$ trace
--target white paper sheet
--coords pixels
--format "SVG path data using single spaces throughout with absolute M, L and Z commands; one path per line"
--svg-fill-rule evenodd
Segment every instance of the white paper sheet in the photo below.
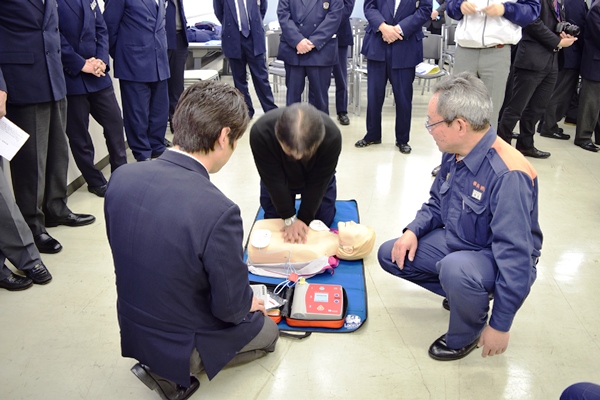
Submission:
M 10 161 L 27 140 L 30 136 L 28 134 L 5 117 L 0 118 L 0 156 Z

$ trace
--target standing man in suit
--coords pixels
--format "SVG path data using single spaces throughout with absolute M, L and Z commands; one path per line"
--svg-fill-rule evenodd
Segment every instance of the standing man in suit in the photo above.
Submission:
M 583 54 L 580 72 L 582 80 L 580 92 L 579 107 L 577 121 L 576 134 L 574 144 L 588 151 L 596 152 L 600 151 L 600 148 L 593 144 L 591 138 L 595 128 L 598 129 L 599 116 L 600 112 L 600 45 L 599 41 L 600 35 L 600 0 L 594 0 L 586 18 Z M 600 130 L 596 130 L 595 135 L 595 140 L 596 144 L 600 144 Z
M 169 125 L 171 132 L 173 132 L 172 119 L 175 108 L 184 88 L 184 74 L 186 62 L 188 55 L 188 41 L 186 33 L 187 22 L 184 10 L 183 0 L 167 0 L 166 21 L 166 28 L 170 77 L 168 81 L 169 113 Z
M 216 173 L 228 162 L 248 124 L 248 111 L 242 96 L 235 88 L 222 82 L 204 81 L 191 86 L 183 93 L 174 115 L 174 146 L 154 162 L 130 164 L 116 171 L 110 180 L 105 203 L 107 233 L 115 264 L 118 318 L 120 326 L 122 355 L 139 360 L 131 370 L 148 388 L 156 390 L 162 399 L 186 399 L 197 390 L 199 383 L 195 375 L 204 370 L 211 380 L 223 367 L 248 362 L 274 351 L 279 332 L 277 326 L 266 314 L 263 301 L 255 298 L 249 285 L 247 267 L 243 260 L 243 228 L 239 208 L 210 182 L 209 174 Z
M 67 123 L 66 130 L 74 160 L 88 185 L 88 191 L 100 197 L 104 197 L 107 181 L 102 172 L 94 167 L 94 146 L 88 130 L 90 113 L 103 128 L 112 172 L 117 168 L 127 162 L 123 131 L 123 122 L 120 108 L 116 99 L 111 78 L 107 75 L 109 62 L 108 45 L 108 34 L 100 8 L 97 2 L 94 9 L 90 8 L 89 0 L 57 0 L 62 46 L 62 59 L 67 90 Z
M 341 21 L 344 5 L 343 0 L 331 0 L 327 1 L 313 0 L 298 1 L 292 0 L 279 0 L 277 12 L 282 32 L 278 56 L 285 64 L 287 93 L 286 98 L 286 105 L 300 102 L 302 94 L 305 89 L 305 81 L 307 77 L 311 94 L 308 99 L 319 110 L 329 115 L 329 99 L 328 94 L 333 66 L 338 63 L 338 42 L 336 34 Z
M 10 192 L 10 188 L 3 171 L 3 160 L 0 155 L 0 224 L 2 231 L 0 238 L 0 287 L 10 291 L 24 290 L 31 287 L 33 283 L 40 284 L 49 283 L 52 277 L 42 261 L 38 250 L 35 245 L 32 234 Z M 1 68 L 0 71 L 0 119 L 6 115 L 7 88 Z M 13 273 L 4 263 L 7 258 L 19 269 L 25 273 L 25 277 Z
M 438 7 L 435 9 L 433 9 L 429 20 L 423 26 L 430 32 L 434 34 L 442 34 L 442 28 L 445 23 L 445 19 L 446 1 L 444 0 L 439 0 L 437 3 Z
M 512 138 L 512 132 L 518 121 L 520 121 L 519 134 L 516 145 L 517 150 L 526 156 L 536 158 L 547 158 L 552 154 L 537 149 L 534 145 L 535 126 L 543 114 L 549 101 L 556 82 L 559 66 L 562 61 L 561 49 L 572 45 L 577 38 L 563 32 L 559 34 L 555 32 L 558 22 L 565 20 L 564 11 L 553 0 L 540 0 L 541 6 L 540 16 L 532 23 L 523 28 L 523 36 L 517 48 L 513 64 L 513 74 L 508 83 L 512 89 L 510 98 L 505 99 L 505 104 L 498 126 L 498 135 L 510 145 Z
M 344 0 L 344 5 L 339 28 L 337 32 L 338 46 L 338 63 L 333 68 L 333 73 L 336 91 L 336 105 L 337 119 L 341 125 L 349 125 L 350 123 L 347 110 L 348 104 L 347 71 L 348 73 L 348 54 L 349 46 L 354 46 L 354 39 L 350 22 L 350 17 L 354 8 L 355 0 Z
M 169 114 L 168 81 L 170 76 L 167 49 L 167 37 L 165 28 L 166 10 L 167 5 L 166 0 L 106 0 L 104 15 L 109 35 L 109 51 L 114 60 L 115 77 L 120 79 L 120 84 L 125 130 L 129 146 L 137 161 L 145 161 L 160 156 L 165 150 L 165 136 Z
M 557 123 L 566 115 L 573 97 L 577 95 L 583 47 L 584 30 L 586 15 L 588 11 L 588 7 L 585 0 L 564 0 L 563 5 L 567 22 L 577 25 L 581 30 L 578 40 L 568 47 L 563 50 L 564 54 L 564 64 L 558 73 L 557 81 L 547 107 L 538 127 L 541 136 L 562 140 L 566 140 L 570 139 L 570 135 L 564 133 L 562 128 L 559 128 Z
M 95 217 L 87 214 L 75 214 L 67 206 L 67 188 L 68 146 L 65 133 L 66 111 L 66 88 L 61 59 L 61 42 L 58 24 L 57 0 L 34 1 L 4 0 L 0 2 L 0 65 L 5 77 L 8 96 L 6 109 L 8 118 L 31 136 L 11 161 L 11 174 L 16 201 L 26 222 L 32 231 L 36 245 L 41 253 L 56 253 L 62 249 L 61 244 L 47 233 L 46 228 L 60 225 L 81 226 L 95 222 Z
M 423 61 L 423 35 L 422 27 L 430 18 L 432 7 L 432 0 L 366 0 L 364 4 L 364 13 L 368 22 L 361 52 L 367 59 L 368 83 L 367 82 L 368 98 L 366 124 L 367 132 L 363 139 L 356 142 L 355 146 L 359 148 L 381 143 L 382 133 L 382 110 L 385 97 L 385 88 L 389 79 L 392 86 L 396 107 L 395 133 L 396 145 L 402 154 L 408 154 L 412 151 L 409 143 L 412 108 L 413 86 L 416 65 Z
M 221 37 L 223 54 L 228 58 L 231 69 L 235 87 L 243 94 L 249 110 L 249 115 L 251 119 L 255 112 L 249 92 L 247 78 L 247 67 L 249 67 L 252 79 L 258 98 L 265 113 L 277 107 L 275 103 L 269 80 L 265 57 L 266 48 L 265 41 L 265 34 L 263 26 L 263 19 L 267 9 L 268 0 L 213 0 L 214 13 L 222 25 Z

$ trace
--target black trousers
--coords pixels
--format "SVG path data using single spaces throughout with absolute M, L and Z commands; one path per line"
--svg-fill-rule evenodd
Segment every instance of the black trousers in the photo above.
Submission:
M 16 202 L 34 237 L 45 232 L 45 216 L 55 219 L 67 216 L 71 212 L 67 206 L 67 188 L 68 146 L 65 132 L 67 103 L 66 98 L 58 101 L 24 105 L 7 104 L 7 117 L 31 136 L 11 161 L 11 173 Z
M 542 119 L 540 133 L 557 133 L 559 128 L 557 123 L 566 115 L 573 96 L 577 91 L 577 87 L 579 79 L 579 69 L 569 69 L 565 68 L 558 72 L 557 81 L 552 95 Z
M 176 106 L 181 95 L 184 89 L 184 74 L 186 62 L 188 54 L 188 46 L 185 39 L 186 31 L 178 31 L 176 37 L 177 49 L 168 49 L 168 56 L 170 71 L 170 77 L 168 81 L 169 113 L 169 120 L 171 120 Z
M 541 71 L 535 71 L 514 67 L 512 76 L 510 101 L 505 99 L 505 105 L 498 126 L 498 135 L 507 142 L 511 143 L 513 129 L 519 120 L 519 136 L 516 147 L 520 150 L 528 150 L 534 148 L 534 140 L 535 126 L 543 114 L 550 99 L 557 79 L 557 67 L 554 63 L 545 70 Z
M 580 91 L 579 105 L 575 141 L 578 144 L 583 144 L 591 142 L 592 132 L 595 132 L 595 142 L 600 144 L 600 129 L 599 125 L 600 103 L 600 82 L 583 79 Z
M 109 158 L 112 171 L 127 162 L 124 139 L 123 122 L 120 109 L 115 96 L 113 85 L 96 92 L 86 94 L 67 96 L 68 101 L 67 124 L 66 133 L 69 141 L 72 154 L 78 168 L 89 186 L 93 187 L 104 186 L 107 182 L 102 172 L 96 169 L 94 163 L 95 150 L 89 131 L 89 114 L 103 127 L 103 133 L 109 154 Z

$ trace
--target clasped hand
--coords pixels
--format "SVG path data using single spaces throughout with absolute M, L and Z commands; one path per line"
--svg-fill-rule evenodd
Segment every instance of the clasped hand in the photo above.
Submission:
M 309 39 L 304 38 L 297 44 L 296 48 L 297 50 L 297 54 L 305 54 L 309 52 L 316 47 L 314 45 Z
M 82 72 L 92 74 L 98 77 L 105 76 L 106 65 L 101 59 L 97 59 L 94 57 L 90 57 L 92 58 L 87 59 L 82 69 Z
M 476 5 L 473 3 L 465 1 L 466 2 L 461 3 L 460 9 L 463 15 L 469 15 L 474 14 L 479 11 L 491 17 L 499 16 L 503 16 L 505 11 L 504 5 L 501 3 L 495 3 L 481 9 L 478 9 Z
M 404 40 L 400 30 L 399 26 L 396 25 L 394 26 L 383 23 L 379 26 L 379 30 L 382 34 L 382 37 L 385 42 L 389 44 L 393 43 L 397 40 Z

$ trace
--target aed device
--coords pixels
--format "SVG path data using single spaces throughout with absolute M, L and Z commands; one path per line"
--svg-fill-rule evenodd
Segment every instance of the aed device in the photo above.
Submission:
M 309 320 L 339 320 L 343 318 L 344 302 L 343 289 L 341 285 L 321 284 L 310 284 L 302 280 L 295 285 L 290 317 L 294 319 Z

